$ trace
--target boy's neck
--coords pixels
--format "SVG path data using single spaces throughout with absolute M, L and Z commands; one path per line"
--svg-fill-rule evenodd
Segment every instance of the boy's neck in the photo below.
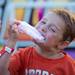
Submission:
M 41 48 L 37 46 L 36 48 L 38 49 L 36 49 L 37 53 L 46 58 L 53 59 L 57 59 L 65 57 L 64 56 L 64 54 L 59 52 L 47 52 L 46 50 L 42 49 Z

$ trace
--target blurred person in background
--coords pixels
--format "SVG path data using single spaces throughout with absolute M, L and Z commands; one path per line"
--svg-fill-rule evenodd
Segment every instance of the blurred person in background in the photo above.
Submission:
M 1 32 L 2 23 L 1 18 L 0 21 L 0 30 Z

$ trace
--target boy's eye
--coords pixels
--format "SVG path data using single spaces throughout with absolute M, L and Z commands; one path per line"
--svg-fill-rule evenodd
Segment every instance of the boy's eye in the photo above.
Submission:
M 55 32 L 55 30 L 51 28 L 52 31 Z
M 50 27 L 49 27 L 48 30 L 54 32 L 56 31 L 52 28 Z
M 47 24 L 45 23 L 47 22 L 43 21 L 40 23 Z

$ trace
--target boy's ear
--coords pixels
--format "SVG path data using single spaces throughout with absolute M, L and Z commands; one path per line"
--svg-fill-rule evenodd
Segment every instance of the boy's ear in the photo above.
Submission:
M 68 46 L 70 42 L 68 41 L 64 41 L 60 43 L 59 43 L 58 47 L 59 49 L 63 49 L 67 47 Z

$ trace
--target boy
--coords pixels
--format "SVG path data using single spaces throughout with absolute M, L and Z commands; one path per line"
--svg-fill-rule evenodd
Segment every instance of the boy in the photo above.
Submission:
M 36 29 L 40 32 L 43 37 L 44 35 L 44 42 L 40 42 L 42 41 L 36 39 L 32 39 L 32 42 L 33 40 L 36 44 L 35 47 L 30 47 L 24 48 L 20 50 L 17 51 L 14 55 L 10 57 L 9 68 L 8 67 L 9 73 L 6 74 L 11 75 L 75 75 L 75 63 L 73 59 L 68 55 L 64 52 L 63 53 L 63 49 L 68 45 L 64 45 L 64 41 L 65 43 L 68 38 L 70 43 L 71 42 L 75 36 L 75 20 L 69 13 L 64 10 L 53 10 L 51 11 L 48 14 L 42 18 L 36 26 Z M 15 29 L 10 32 L 11 33 L 9 38 L 8 45 L 9 48 L 14 48 L 15 44 L 16 44 L 17 38 L 19 34 L 17 27 L 17 25 L 21 24 L 20 23 L 21 22 L 17 22 L 14 24 L 13 25 L 13 29 Z M 16 24 L 18 23 L 19 23 L 20 24 Z

